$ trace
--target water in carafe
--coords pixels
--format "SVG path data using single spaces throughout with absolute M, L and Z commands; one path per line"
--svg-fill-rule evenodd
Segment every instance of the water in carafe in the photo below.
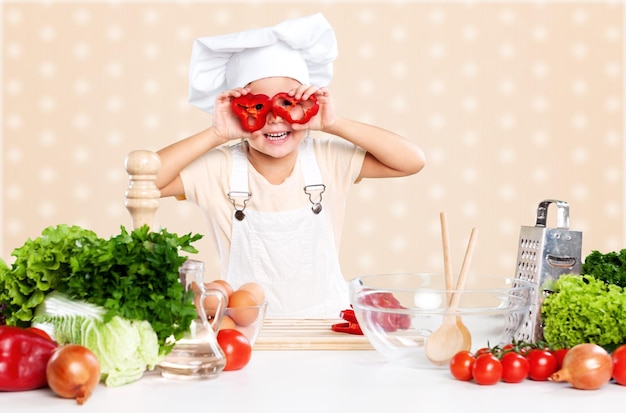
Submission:
M 204 266 L 203 262 L 187 259 L 179 271 L 180 280 L 188 291 L 191 290 L 195 292 L 194 301 L 199 316 L 192 321 L 188 333 L 181 339 L 177 340 L 173 350 L 156 366 L 164 378 L 178 379 L 207 379 L 217 377 L 225 367 L 226 361 L 223 351 L 218 345 L 215 330 L 219 325 L 227 304 L 227 298 L 218 290 L 205 290 L 203 280 Z M 209 320 L 205 309 L 202 304 L 208 296 L 215 296 L 219 304 L 214 316 Z

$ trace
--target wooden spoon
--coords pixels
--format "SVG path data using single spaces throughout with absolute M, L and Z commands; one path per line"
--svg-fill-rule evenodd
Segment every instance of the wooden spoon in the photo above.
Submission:
M 469 351 L 471 347 L 471 337 L 466 327 L 459 327 L 457 321 L 458 317 L 455 313 L 460 303 L 461 293 L 464 288 L 472 258 L 478 232 L 477 228 L 473 228 L 471 234 L 462 267 L 454 293 L 452 294 L 446 314 L 440 327 L 431 334 L 426 340 L 425 351 L 427 357 L 432 364 L 439 365 L 443 365 L 449 362 L 458 351 L 467 350 Z
M 440 217 L 442 237 L 444 262 L 445 286 L 447 293 L 447 306 L 451 306 L 452 294 L 453 289 L 459 290 L 459 284 L 455 288 L 453 284 L 453 274 L 448 231 L 447 218 L 445 212 L 441 212 Z M 464 342 L 462 347 L 469 350 L 471 347 L 471 334 L 469 330 L 463 322 L 460 315 L 456 315 L 456 323 L 462 334 Z
M 447 220 L 445 212 L 441 212 L 440 215 L 441 230 L 442 234 L 443 250 L 444 263 L 445 285 L 446 290 L 447 294 L 447 306 L 449 306 L 452 297 L 453 283 L 452 262 L 451 258 L 447 225 Z

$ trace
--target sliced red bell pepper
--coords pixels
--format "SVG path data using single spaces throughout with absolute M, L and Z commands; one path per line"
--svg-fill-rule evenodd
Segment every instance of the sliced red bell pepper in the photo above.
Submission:
M 243 129 L 249 132 L 253 132 L 262 128 L 266 122 L 267 116 L 272 110 L 272 103 L 269 97 L 263 94 L 248 94 L 246 95 L 231 99 L 231 107 L 233 111 L 239 118 Z
M 295 123 L 302 124 L 306 123 L 319 112 L 319 105 L 316 98 L 313 94 L 306 100 L 301 100 L 291 96 L 287 93 L 277 93 L 272 99 L 272 111 L 274 115 L 280 117 L 290 123 Z
M 365 314 L 370 317 L 375 325 L 379 325 L 385 332 L 393 332 L 399 329 L 407 329 L 410 327 L 411 321 L 410 317 L 405 314 L 399 314 L 384 312 L 369 311 Z M 391 309 L 404 309 L 405 307 L 401 305 L 399 301 L 391 293 L 379 292 L 375 292 L 366 295 L 360 299 L 365 304 L 376 308 Z
M 340 317 L 346 321 L 346 322 L 334 324 L 331 327 L 332 331 L 346 333 L 350 334 L 363 335 L 363 333 L 358 323 L 357 319 L 355 315 L 354 310 L 350 309 L 340 311 Z
M 14 326 L 2 325 L 0 329 L 0 391 L 22 391 L 40 388 L 47 385 L 46 369 L 48 361 L 58 344 L 32 331 Z

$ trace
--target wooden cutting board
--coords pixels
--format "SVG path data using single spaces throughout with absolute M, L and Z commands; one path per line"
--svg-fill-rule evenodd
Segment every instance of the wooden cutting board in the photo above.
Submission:
M 331 326 L 336 323 L 345 322 L 345 320 L 337 319 L 266 319 L 254 345 L 254 350 L 369 350 L 373 349 L 366 336 L 335 332 L 331 330 Z

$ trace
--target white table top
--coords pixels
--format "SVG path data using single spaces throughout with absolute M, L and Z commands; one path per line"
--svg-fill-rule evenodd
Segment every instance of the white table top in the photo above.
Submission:
M 183 382 L 167 380 L 152 372 L 139 381 L 119 387 L 108 388 L 100 384 L 86 403 L 80 407 L 75 401 L 57 398 L 49 389 L 0 394 L 1 410 L 9 412 L 30 412 L 63 413 L 76 411 L 81 413 L 102 412 L 112 413 L 133 412 L 217 413 L 278 412 L 300 413 L 313 412 L 424 412 L 434 408 L 439 412 L 513 412 L 528 413 L 549 408 L 573 412 L 613 410 L 626 400 L 626 387 L 611 383 L 595 391 L 575 390 L 565 383 L 535 382 L 528 380 L 519 384 L 498 383 L 492 386 L 481 386 L 474 383 L 455 381 L 446 368 L 424 369 L 404 367 L 388 363 L 374 350 L 335 351 L 325 350 L 279 350 L 275 351 L 254 350 L 250 363 L 242 370 L 222 372 L 220 376 L 211 380 Z

